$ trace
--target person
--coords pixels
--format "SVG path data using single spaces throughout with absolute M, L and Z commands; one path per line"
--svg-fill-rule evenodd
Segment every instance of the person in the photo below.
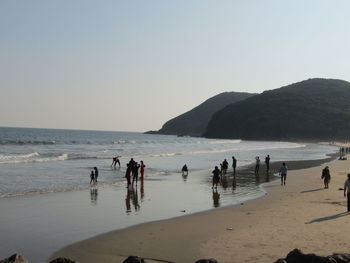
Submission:
M 256 174 L 260 173 L 259 172 L 260 163 L 260 159 L 258 155 L 256 158 L 255 175 Z
M 347 174 L 348 179 L 345 181 L 344 186 L 344 197 L 347 196 L 347 208 L 347 212 L 350 212 L 350 173 Z M 347 195 L 346 194 L 347 191 Z
M 212 172 L 213 173 L 212 186 L 213 189 L 215 184 L 215 188 L 217 188 L 217 184 L 219 183 L 220 179 L 220 173 L 221 173 L 218 167 L 216 165 L 215 168 Z
M 285 185 L 286 181 L 286 179 L 288 168 L 284 162 L 283 163 L 280 169 L 279 173 L 281 177 L 281 185 Z
M 226 159 L 225 158 L 222 164 L 222 170 L 223 174 L 226 174 L 226 172 L 228 168 L 228 163 Z
M 237 161 L 233 155 L 232 157 L 232 161 L 233 173 L 235 174 L 236 173 L 236 169 Z
M 184 176 L 188 174 L 188 169 L 186 163 L 182 168 L 182 175 Z
M 327 165 L 322 171 L 321 179 L 325 180 L 324 181 L 324 188 L 327 189 L 329 188 L 329 183 L 331 178 L 329 168 Z
M 270 157 L 268 154 L 265 158 L 266 170 L 268 173 L 270 166 Z
M 112 158 L 114 159 L 113 160 L 111 166 L 117 167 L 116 166 L 117 162 L 118 164 L 120 169 L 120 162 L 119 157 L 122 157 L 120 156 L 116 156 Z
M 90 186 L 93 182 L 94 184 L 95 178 L 94 171 L 92 170 L 90 174 Z
M 131 183 L 131 169 L 132 169 L 131 165 L 127 164 L 127 167 L 125 177 L 127 180 L 127 186 L 128 188 Z
M 132 184 L 134 184 L 135 180 L 137 185 L 138 177 L 138 171 L 140 167 L 140 163 L 139 165 L 137 162 L 135 162 L 133 168 L 132 167 L 133 180 Z
M 146 166 L 142 160 L 140 161 L 141 165 L 140 163 L 140 168 L 141 180 L 145 179 L 144 178 L 144 174 L 145 168 Z
M 95 183 L 97 183 L 97 179 L 99 174 L 97 167 L 94 167 L 94 173 L 95 171 L 94 175 L 94 179 Z

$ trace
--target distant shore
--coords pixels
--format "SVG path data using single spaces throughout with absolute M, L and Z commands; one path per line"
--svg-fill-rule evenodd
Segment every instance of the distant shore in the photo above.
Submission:
M 273 262 L 278 258 L 284 257 L 293 248 L 300 248 L 306 252 L 316 252 L 320 254 L 330 254 L 334 252 L 348 252 L 348 238 L 345 230 L 347 226 L 346 201 L 342 192 L 338 190 L 343 184 L 350 166 L 350 160 L 341 161 L 334 159 L 338 155 L 334 155 L 327 160 L 305 161 L 288 162 L 289 167 L 294 168 L 288 173 L 286 186 L 281 186 L 278 180 L 265 185 L 267 193 L 264 197 L 247 202 L 241 205 L 231 206 L 171 219 L 138 225 L 122 230 L 111 232 L 70 245 L 55 253 L 50 257 L 65 256 L 79 261 L 83 263 L 96 262 L 120 262 L 130 255 L 136 255 L 147 258 L 162 259 L 182 263 L 191 263 L 200 258 L 215 258 L 221 263 L 244 262 Z M 325 165 L 329 165 L 332 177 L 330 189 L 323 189 L 323 183 L 320 178 L 322 169 Z M 275 163 L 271 165 L 271 171 L 276 171 L 281 164 Z

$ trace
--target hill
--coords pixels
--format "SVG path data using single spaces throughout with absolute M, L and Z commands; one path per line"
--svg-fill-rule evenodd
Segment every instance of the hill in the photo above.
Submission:
M 205 130 L 208 123 L 214 113 L 219 110 L 230 104 L 240 101 L 255 95 L 256 94 L 233 92 L 225 92 L 210 98 L 201 104 L 191 110 L 168 121 L 164 124 L 160 130 L 155 133 L 159 134 L 178 135 L 201 136 Z
M 349 138 L 350 132 L 350 83 L 342 80 L 330 79 L 310 79 L 305 81 L 300 82 L 273 90 L 266 91 L 260 94 L 237 103 L 229 105 L 215 113 L 209 123 L 204 136 L 211 138 L 237 138 L 255 140 L 298 140 L 302 139 L 313 140 L 327 139 L 326 140 Z

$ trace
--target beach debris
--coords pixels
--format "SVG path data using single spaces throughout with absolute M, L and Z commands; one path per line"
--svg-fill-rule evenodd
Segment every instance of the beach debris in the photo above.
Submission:
M 179 212 L 181 212 L 185 213 L 186 211 L 187 210 L 182 210 Z
M 28 263 L 28 260 L 26 259 L 21 255 L 16 253 L 17 254 L 14 254 L 8 258 L 1 260 L 0 259 L 0 263 Z
M 144 259 L 137 256 L 129 256 L 128 258 L 123 261 L 123 263 L 145 263 Z
M 210 259 L 201 259 L 196 261 L 195 263 L 218 263 L 218 261 L 212 258 Z
M 233 230 L 233 228 L 231 227 L 227 227 L 226 230 Z
M 76 261 L 66 258 L 57 258 L 49 262 L 52 263 L 78 263 L 80 262 Z
M 305 254 L 299 249 L 295 249 L 288 253 L 287 257 L 283 259 L 283 258 L 279 259 L 273 263 L 311 263 L 309 262 L 316 263 L 350 263 L 350 254 L 344 253 L 335 253 L 331 255 L 327 256 L 318 256 L 314 254 Z

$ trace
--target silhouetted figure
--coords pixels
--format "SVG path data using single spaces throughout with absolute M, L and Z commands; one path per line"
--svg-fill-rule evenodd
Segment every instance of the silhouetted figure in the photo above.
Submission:
M 260 159 L 258 155 L 256 158 L 255 173 L 256 174 L 260 173 L 259 172 L 260 164 Z
M 127 195 L 125 200 L 126 204 L 126 212 L 129 213 L 131 212 L 131 201 L 134 191 L 133 187 L 129 187 L 127 190 Z
M 97 167 L 92 168 L 94 169 L 95 173 L 94 179 L 95 183 L 97 183 L 97 179 L 99 175 L 99 171 L 98 171 Z
M 280 169 L 279 173 L 281 177 L 281 185 L 285 185 L 286 184 L 286 180 L 288 168 L 284 162 L 283 163 Z
M 217 187 L 218 182 L 219 184 L 220 179 L 220 175 L 221 171 L 219 170 L 217 166 L 214 167 L 216 168 L 212 171 L 213 175 L 212 184 L 212 188 L 214 188 L 214 185 L 216 189 Z
M 187 176 L 188 174 L 188 168 L 186 164 L 182 167 L 182 174 L 183 176 Z
M 236 172 L 237 161 L 235 157 L 233 155 L 232 157 L 232 163 L 233 171 L 234 175 Z
M 329 168 L 327 165 L 322 171 L 321 179 L 325 180 L 324 181 L 324 188 L 327 189 L 329 188 L 329 183 L 331 178 Z
M 146 166 L 142 160 L 141 161 L 140 168 L 141 180 L 145 179 L 144 178 L 144 174 L 145 168 Z
M 347 212 L 350 212 L 350 173 L 347 174 L 348 179 L 345 181 L 344 186 L 344 198 L 346 195 L 347 192 Z
M 135 162 L 133 167 L 132 169 L 133 179 L 133 183 L 132 181 L 133 185 L 136 180 L 136 185 L 138 181 L 138 171 L 140 167 L 140 165 Z
M 119 157 L 122 157 L 120 156 L 115 156 L 114 158 L 113 156 L 112 164 L 110 165 L 116 167 L 117 162 L 118 164 L 120 169 L 120 162 Z
M 225 158 L 222 164 L 222 173 L 225 175 L 227 171 L 228 167 L 228 163 L 226 159 Z
M 90 176 L 90 185 L 94 183 L 95 181 L 95 176 L 94 171 L 91 171 Z
M 131 168 L 130 164 L 127 164 L 127 167 L 125 177 L 127 180 L 127 186 L 128 188 L 131 183 L 131 172 L 132 166 Z
M 141 200 L 145 199 L 144 198 L 145 193 L 144 190 L 144 181 L 142 177 L 141 179 L 141 186 L 140 186 Z
M 266 171 L 269 171 L 270 167 L 270 156 L 268 155 L 265 157 Z

